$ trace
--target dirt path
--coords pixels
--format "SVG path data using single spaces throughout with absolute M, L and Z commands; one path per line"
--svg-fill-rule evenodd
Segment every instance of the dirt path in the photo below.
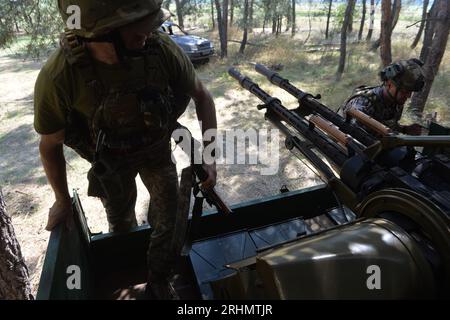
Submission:
M 44 230 L 48 211 L 53 202 L 53 194 L 47 183 L 39 158 L 38 145 L 38 136 L 33 128 L 33 87 L 42 62 L 25 62 L 4 52 L 0 57 L 0 130 L 0 185 L 3 190 L 8 208 L 29 269 L 34 294 L 36 294 L 48 240 L 50 234 Z M 269 160 L 277 170 L 274 175 L 261 175 L 261 169 L 264 165 L 234 164 L 218 165 L 218 182 L 217 189 L 230 204 L 276 194 L 283 185 L 287 185 L 290 190 L 319 183 L 313 174 L 283 149 L 283 140 L 279 137 L 280 158 L 277 166 L 276 156 L 270 154 L 263 159 L 266 168 Z M 226 64 L 207 65 L 198 70 L 199 75 L 213 93 L 215 99 L 220 130 L 225 134 L 225 129 L 247 129 L 271 128 L 265 121 L 262 113 L 256 111 L 257 100 L 228 83 L 223 76 L 226 71 Z M 100 202 L 86 196 L 87 188 L 86 174 L 90 165 L 70 150 L 66 150 L 69 187 L 77 190 L 81 196 L 84 208 L 87 213 L 88 224 L 93 232 L 107 232 L 106 216 Z M 136 209 L 139 224 L 146 223 L 146 212 L 148 205 L 149 196 L 141 181 L 137 178 L 138 186 L 138 198 Z M 200 132 L 192 104 L 180 121 L 191 129 L 198 139 Z M 178 172 L 188 163 L 181 152 L 176 149 L 175 154 L 178 160 Z M 255 147 L 249 147 L 247 153 L 254 156 L 258 154 Z

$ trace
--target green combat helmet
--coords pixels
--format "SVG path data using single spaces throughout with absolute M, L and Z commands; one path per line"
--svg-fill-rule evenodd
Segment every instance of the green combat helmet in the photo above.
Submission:
M 81 13 L 81 29 L 76 29 L 70 30 L 76 35 L 90 40 L 109 33 L 118 28 L 150 15 L 152 16 L 152 23 L 155 30 L 166 20 L 171 16 L 170 11 L 161 8 L 162 0 L 97 0 L 58 0 L 59 10 L 65 24 L 73 13 L 70 6 L 79 6 Z
M 396 86 L 399 89 L 416 92 L 421 90 L 424 85 L 424 76 L 422 68 L 423 64 L 421 60 L 413 58 L 408 60 L 401 60 L 393 63 L 380 72 L 380 77 L 382 81 L 391 80 Z

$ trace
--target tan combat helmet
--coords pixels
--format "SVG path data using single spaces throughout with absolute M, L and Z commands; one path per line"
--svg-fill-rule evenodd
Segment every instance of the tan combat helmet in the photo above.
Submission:
M 65 23 L 72 16 L 72 11 L 67 9 L 74 5 L 79 7 L 81 12 L 81 29 L 76 29 L 70 30 L 76 35 L 85 38 L 92 39 L 107 34 L 116 29 L 150 15 L 152 16 L 151 23 L 155 30 L 171 16 L 170 11 L 161 8 L 162 0 L 58 0 L 59 11 Z
M 380 72 L 380 77 L 382 81 L 391 80 L 396 86 L 399 89 L 416 92 L 421 90 L 424 85 L 424 76 L 422 68 L 423 62 L 418 59 L 413 58 L 408 60 L 400 60 L 389 65 L 384 70 Z

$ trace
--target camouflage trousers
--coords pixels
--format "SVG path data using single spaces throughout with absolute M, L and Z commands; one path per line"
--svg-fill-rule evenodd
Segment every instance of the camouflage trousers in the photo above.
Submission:
M 135 210 L 137 192 L 135 179 L 138 173 L 150 194 L 150 201 L 148 213 L 148 221 L 152 229 L 151 237 L 147 254 L 149 272 L 152 277 L 160 278 L 168 276 L 174 263 L 178 252 L 174 242 L 177 237 L 174 233 L 176 220 L 177 220 L 178 178 L 175 164 L 170 161 L 168 163 L 155 167 L 141 166 L 133 170 L 129 170 L 120 173 L 120 192 L 115 192 L 114 196 L 100 197 L 106 211 L 110 232 L 126 232 L 137 225 Z

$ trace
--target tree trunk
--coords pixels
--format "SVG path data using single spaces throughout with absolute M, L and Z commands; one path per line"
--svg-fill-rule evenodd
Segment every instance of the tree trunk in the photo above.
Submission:
M 401 10 L 402 5 L 401 0 L 394 0 L 394 2 L 392 6 L 392 11 L 391 15 L 392 15 L 391 31 L 391 35 L 392 33 L 399 20 L 399 17 Z
M 417 45 L 422 35 L 424 27 L 425 27 L 425 20 L 427 16 L 427 12 L 429 1 L 430 0 L 424 0 L 423 2 L 423 6 L 422 19 L 420 23 L 419 29 L 413 42 L 411 45 L 411 49 L 414 49 Z
M 222 42 L 223 36 L 223 23 L 221 6 L 219 0 L 215 0 L 216 11 L 217 17 L 217 22 L 219 35 L 221 51 L 221 58 L 223 58 L 223 40 Z
M 263 25 L 263 35 L 265 33 L 265 29 L 267 21 L 267 15 L 264 16 Z
M 6 213 L 5 204 L 3 200 L 3 196 L 0 189 L 0 300 L 28 300 L 33 299 L 29 282 L 29 277 L 28 270 L 21 252 L 20 246 L 16 238 L 10 217 Z
M 360 27 L 358 35 L 358 41 L 361 41 L 362 37 L 363 30 L 364 28 L 366 12 L 366 0 L 362 0 L 362 4 L 363 8 L 362 9 L 362 15 L 361 20 Z
M 275 34 L 277 30 L 277 23 L 278 21 L 277 16 L 275 13 L 272 18 L 272 34 Z
M 436 5 L 436 18 L 435 22 L 434 35 L 432 39 L 431 46 L 424 65 L 423 68 L 425 79 L 425 85 L 423 89 L 412 96 L 410 107 L 413 112 L 419 117 L 421 117 L 435 77 L 439 71 L 439 67 L 446 49 L 450 30 L 450 4 L 448 0 L 435 0 L 433 6 Z
M 370 42 L 372 37 L 374 26 L 375 8 L 375 0 L 371 0 L 371 4 L 369 26 L 369 30 L 366 39 L 367 42 Z
M 222 57 L 227 57 L 228 31 L 228 0 L 223 0 L 223 40 L 221 40 L 223 45 L 223 53 Z
M 325 35 L 326 39 L 328 39 L 329 33 L 329 25 L 331 13 L 332 5 L 332 0 L 329 0 L 329 5 L 327 17 L 326 28 Z
M 277 24 L 277 37 L 282 31 L 282 20 L 283 16 L 280 14 L 278 15 Z
M 215 0 L 216 7 L 217 17 L 219 32 L 220 41 L 221 53 L 221 58 L 223 58 L 227 56 L 227 42 L 228 16 L 228 0 L 223 0 L 223 8 L 221 7 L 220 0 Z
M 349 24 L 351 20 L 352 13 L 355 5 L 356 0 L 348 0 L 343 23 L 341 30 L 341 36 L 340 57 L 339 64 L 336 76 L 337 82 L 341 79 L 345 66 L 346 54 L 346 50 L 347 32 L 349 28 Z
M 390 23 L 391 29 L 390 34 L 392 35 L 394 29 L 399 19 L 399 15 L 401 10 L 401 0 L 394 0 L 394 3 L 392 4 L 391 15 Z M 380 46 L 381 40 L 381 36 L 380 34 L 380 38 L 373 44 L 372 49 L 375 50 Z
M 350 14 L 348 26 L 348 32 L 351 33 L 353 32 L 353 14 L 354 8 Z M 356 1 L 355 2 L 356 4 Z
M 382 8 L 381 26 L 380 43 L 380 55 L 383 66 L 386 66 L 390 64 L 392 60 L 391 45 L 391 33 L 392 29 L 391 2 L 390 0 L 382 0 L 381 8 Z
M 291 26 L 292 20 L 292 14 L 291 3 L 289 0 L 288 3 L 285 14 L 286 18 L 286 25 L 285 32 L 288 32 Z
M 292 0 L 292 26 L 291 35 L 294 36 L 296 32 L 296 0 Z
M 230 14 L 229 25 L 231 26 L 233 25 L 234 17 L 234 0 L 230 0 Z
M 212 30 L 215 30 L 215 25 L 214 10 L 214 4 L 213 2 L 215 1 L 211 0 L 210 0 L 211 8 L 211 16 L 212 26 Z
M 20 27 L 19 29 L 18 23 L 16 17 L 15 15 L 14 21 L 15 29 L 18 34 L 20 31 Z
M 429 52 L 432 44 L 432 41 L 435 30 L 436 24 L 437 10 L 436 1 L 434 1 L 427 15 L 427 21 L 426 23 L 424 36 L 422 49 L 421 51 L 420 58 L 422 61 L 426 61 Z
M 253 31 L 253 15 L 254 9 L 253 11 L 254 5 L 254 0 L 251 0 L 250 2 L 249 13 L 249 17 L 248 30 L 251 34 Z
M 306 44 L 308 41 L 310 37 L 312 28 L 311 20 L 310 9 L 308 12 L 308 26 L 309 26 L 308 30 L 308 34 L 303 43 L 303 45 L 307 45 Z
M 239 53 L 243 54 L 247 43 L 248 22 L 249 8 L 249 0 L 244 0 L 244 5 L 243 22 L 243 26 L 244 30 L 243 37 L 239 51 Z
M 182 0 L 175 0 L 176 6 L 176 12 L 178 21 L 178 25 L 182 28 L 184 29 L 184 24 L 182 11 L 183 5 L 186 2 Z

